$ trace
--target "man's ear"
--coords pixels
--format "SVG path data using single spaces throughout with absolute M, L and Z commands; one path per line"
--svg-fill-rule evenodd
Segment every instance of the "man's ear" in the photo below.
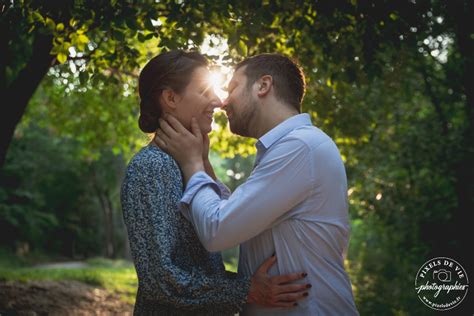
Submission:
M 263 97 L 267 95 L 270 91 L 272 87 L 273 83 L 273 79 L 271 75 L 265 75 L 258 79 L 257 81 L 258 91 L 257 89 L 257 94 L 259 97 Z
M 171 110 L 171 111 L 175 110 L 177 106 L 177 102 L 179 101 L 179 97 L 172 89 L 168 88 L 167 88 L 162 91 L 162 92 L 160 96 L 160 102 L 163 107 L 164 107 L 164 111 L 167 112 L 166 110 Z

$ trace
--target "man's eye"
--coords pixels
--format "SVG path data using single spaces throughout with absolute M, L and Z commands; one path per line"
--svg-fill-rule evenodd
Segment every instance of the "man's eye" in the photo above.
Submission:
M 232 92 L 235 88 L 237 86 L 233 85 L 228 85 L 224 87 L 223 90 L 229 94 L 232 93 Z

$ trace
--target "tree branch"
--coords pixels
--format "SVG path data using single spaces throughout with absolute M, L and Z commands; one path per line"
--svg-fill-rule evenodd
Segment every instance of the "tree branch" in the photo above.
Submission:
M 445 136 L 448 134 L 448 125 L 447 120 L 443 112 L 443 111 L 440 100 L 436 96 L 434 92 L 433 87 L 431 84 L 429 76 L 427 72 L 426 67 L 424 61 L 422 61 L 420 66 L 419 68 L 421 73 L 423 77 L 424 82 L 425 90 L 428 96 L 429 96 L 434 107 L 441 125 L 442 131 L 442 135 Z

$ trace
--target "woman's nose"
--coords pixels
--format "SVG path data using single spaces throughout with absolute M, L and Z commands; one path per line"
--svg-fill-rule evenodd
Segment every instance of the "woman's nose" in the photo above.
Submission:
M 225 108 L 229 103 L 229 99 L 228 97 L 224 99 L 221 103 L 221 106 L 224 110 Z
M 212 108 L 220 107 L 222 106 L 222 102 L 220 98 L 216 95 L 217 94 L 213 92 L 211 95 L 212 100 L 211 101 L 211 105 L 214 107 Z
M 218 98 L 215 99 L 211 102 L 212 108 L 222 107 L 222 103 L 220 99 Z

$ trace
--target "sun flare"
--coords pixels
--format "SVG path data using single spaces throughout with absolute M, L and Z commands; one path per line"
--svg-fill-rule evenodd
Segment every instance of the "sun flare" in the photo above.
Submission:
M 219 97 L 222 102 L 229 95 L 225 89 L 230 81 L 233 73 L 233 68 L 225 61 L 223 57 L 228 55 L 229 49 L 226 39 L 213 35 L 209 35 L 204 38 L 203 44 L 200 47 L 200 51 L 204 54 L 211 57 L 214 62 L 210 69 L 210 74 L 208 78 L 209 89 L 213 89 L 215 94 Z M 211 129 L 216 130 L 221 129 L 213 120 Z M 216 107 L 215 112 L 224 111 L 221 109 Z
M 200 50 L 202 53 L 213 57 L 214 65 L 210 68 L 211 73 L 208 79 L 210 86 L 221 100 L 224 100 L 227 96 L 227 92 L 225 91 L 225 87 L 231 79 L 232 73 L 232 68 L 227 65 L 224 61 L 223 57 L 227 55 L 229 48 L 226 39 L 219 37 L 215 35 L 208 35 L 204 40 L 202 45 L 200 46 Z
M 212 69 L 212 70 L 208 79 L 210 87 L 211 88 L 213 89 L 215 94 L 222 100 L 224 100 L 227 96 L 227 92 L 225 91 L 225 87 L 230 79 L 230 74 L 231 70 L 230 68 L 226 69 L 223 69 L 223 67 L 220 67 L 216 69 Z

